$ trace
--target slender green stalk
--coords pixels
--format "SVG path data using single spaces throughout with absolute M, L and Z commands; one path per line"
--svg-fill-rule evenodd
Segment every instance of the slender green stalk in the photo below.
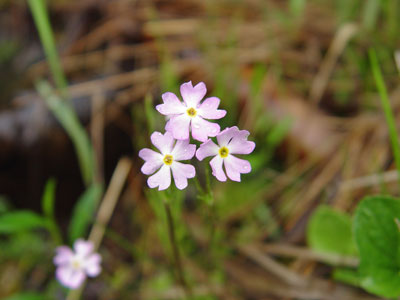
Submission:
M 65 77 L 55 44 L 52 30 L 51 25 L 49 21 L 48 14 L 44 0 L 27 0 L 36 26 L 51 70 L 56 86 L 63 92 L 67 86 L 67 81 Z
M 184 290 L 187 297 L 191 296 L 191 291 L 189 286 L 186 281 L 184 275 L 183 267 L 180 253 L 178 244 L 176 239 L 175 232 L 175 228 L 171 211 L 170 206 L 167 200 L 163 200 L 165 210 L 168 229 L 168 233 L 172 249 L 175 267 L 176 267 L 176 273 L 177 279 Z
M 400 146 L 397 132 L 395 119 L 391 107 L 387 91 L 383 77 L 381 71 L 376 53 L 374 49 L 370 49 L 369 53 L 369 57 L 373 74 L 375 79 L 376 86 L 380 95 L 381 102 L 388 127 L 395 163 L 398 173 L 398 179 L 400 184 Z

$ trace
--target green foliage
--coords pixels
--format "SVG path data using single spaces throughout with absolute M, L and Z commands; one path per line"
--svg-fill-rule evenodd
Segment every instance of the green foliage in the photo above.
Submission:
M 358 272 L 352 269 L 344 268 L 336 268 L 333 273 L 333 278 L 336 280 L 352 285 L 356 286 L 360 286 L 360 276 Z
M 14 211 L 5 213 L 0 216 L 0 234 L 7 234 L 25 231 L 40 228 L 45 228 L 47 225 L 46 219 L 39 215 L 31 211 L 23 210 L 18 211 Z
M 353 239 L 351 218 L 346 214 L 335 210 L 325 205 L 321 205 L 313 214 L 309 222 L 307 230 L 307 240 L 312 249 L 319 252 L 340 254 L 341 255 L 356 255 L 357 251 Z
M 43 81 L 37 82 L 36 88 L 45 101 L 47 105 L 66 131 L 73 143 L 77 154 L 83 179 L 86 185 L 88 185 L 92 182 L 94 173 L 94 163 L 92 146 L 88 136 L 84 128 L 81 124 L 75 112 L 69 103 L 60 98 L 53 90 L 49 83 Z
M 394 198 L 387 196 L 371 196 L 363 199 L 356 210 L 354 222 L 354 231 L 356 243 L 360 254 L 360 265 L 359 269 L 362 287 L 371 292 L 384 297 L 400 297 L 400 249 L 399 245 L 400 239 L 399 233 L 400 205 L 400 199 Z
M 395 120 L 388 95 L 386 87 L 381 71 L 376 53 L 373 49 L 370 49 L 369 55 L 372 71 L 374 76 L 376 85 L 380 96 L 381 102 L 383 109 L 389 132 L 391 144 L 397 170 L 399 175 L 400 175 L 400 146 L 399 139 L 397 133 L 396 124 Z M 399 183 L 400 181 L 400 176 L 399 177 Z
M 55 243 L 60 245 L 62 242 L 61 232 L 60 231 L 55 220 L 54 212 L 55 194 L 56 186 L 56 182 L 54 178 L 50 178 L 47 182 L 45 186 L 42 198 L 42 208 L 44 215 L 47 220 L 48 224 L 48 228 L 52 236 Z
M 92 184 L 80 197 L 74 208 L 69 227 L 69 240 L 72 244 L 76 239 L 85 236 L 90 225 L 94 217 L 95 212 L 102 192 L 102 187 L 97 184 Z
M 167 217 L 163 201 L 168 201 L 170 207 L 173 220 L 175 228 L 176 239 L 181 248 L 184 246 L 184 240 L 187 234 L 187 231 L 184 224 L 182 217 L 184 194 L 185 193 L 171 186 L 167 191 L 162 191 L 148 190 L 148 197 L 151 206 L 156 216 L 158 221 L 156 225 L 159 238 L 162 243 L 163 243 L 164 249 L 170 249 L 170 242 L 168 232 Z
M 45 186 L 44 191 L 42 198 L 42 207 L 44 215 L 48 217 L 53 218 L 54 216 L 54 210 L 55 194 L 56 182 L 54 178 L 50 178 L 47 182 Z
M 380 0 L 367 0 L 364 6 L 363 11 L 363 25 L 366 29 L 371 30 L 376 26 L 377 21 L 379 14 L 381 10 L 381 5 L 382 1 Z
M 54 80 L 58 88 L 62 90 L 66 88 L 67 83 L 57 51 L 54 40 L 51 26 L 49 21 L 45 0 L 27 0 L 34 20 L 41 39 L 42 44 L 47 57 Z
M 293 15 L 297 17 L 301 15 L 303 12 L 306 4 L 306 0 L 290 0 L 290 10 Z
M 6 299 L 3 300 L 42 300 L 46 299 L 43 295 L 38 293 L 32 292 L 28 292 L 26 293 L 22 293 L 16 294 L 6 298 Z

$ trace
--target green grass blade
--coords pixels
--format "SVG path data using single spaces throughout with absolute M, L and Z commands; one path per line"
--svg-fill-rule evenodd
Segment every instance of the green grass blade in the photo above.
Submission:
M 40 81 L 35 85 L 38 91 L 45 101 L 47 105 L 66 131 L 73 143 L 77 154 L 82 176 L 86 186 L 89 186 L 93 179 L 94 171 L 94 162 L 92 145 L 84 128 L 81 124 L 75 112 L 69 104 L 68 102 L 62 100 L 53 90 L 49 83 L 44 81 Z
M 46 7 L 44 0 L 27 0 L 36 26 L 51 70 L 56 86 L 61 90 L 65 90 L 67 83 L 58 54 L 55 44 L 52 29 L 50 24 Z
M 400 146 L 397 132 L 395 119 L 391 107 L 387 91 L 383 77 L 381 71 L 376 53 L 374 49 L 370 49 L 369 53 L 369 57 L 373 74 L 378 91 L 380 95 L 381 102 L 388 127 L 395 163 L 399 175 L 398 179 L 400 183 Z
M 55 220 L 54 211 L 55 196 L 56 186 L 56 181 L 54 178 L 50 178 L 46 183 L 43 194 L 42 199 L 42 207 L 43 213 L 48 223 L 48 229 L 55 243 L 58 245 L 62 244 L 62 237 L 61 232 Z
M 102 189 L 101 185 L 95 183 L 88 187 L 87 189 L 80 197 L 74 208 L 69 227 L 69 240 L 71 244 L 77 239 L 86 235 L 88 229 L 94 218 L 97 207 L 102 193 Z
M 43 212 L 46 217 L 53 218 L 54 216 L 54 208 L 55 194 L 56 182 L 54 178 L 50 178 L 46 183 L 43 194 L 42 199 L 42 206 Z

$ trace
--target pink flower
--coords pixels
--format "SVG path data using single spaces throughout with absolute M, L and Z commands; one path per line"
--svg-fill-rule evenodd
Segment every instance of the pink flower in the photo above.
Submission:
M 207 91 L 205 84 L 202 81 L 193 87 L 191 81 L 190 81 L 181 85 L 180 90 L 184 102 L 182 103 L 174 93 L 169 92 L 162 94 L 163 104 L 157 105 L 156 109 L 162 114 L 170 117 L 165 129 L 173 134 L 173 137 L 178 140 L 184 140 L 189 139 L 189 133 L 191 128 L 193 138 L 202 142 L 206 141 L 208 137 L 215 137 L 220 131 L 220 125 L 206 121 L 205 119 L 218 119 L 222 118 L 226 115 L 226 111 L 217 109 L 221 100 L 216 97 L 207 98 L 201 103 L 200 103 Z
M 61 284 L 71 289 L 77 289 L 83 283 L 87 276 L 94 277 L 100 274 L 101 270 L 101 256 L 97 253 L 93 253 L 93 243 L 79 239 L 74 244 L 74 250 L 66 246 L 61 246 L 56 249 L 56 255 L 54 258 L 54 263 L 57 267 L 56 272 L 56 278 Z
M 249 154 L 255 149 L 255 143 L 247 140 L 249 132 L 245 130 L 240 130 L 236 127 L 227 128 L 217 135 L 218 146 L 210 139 L 201 145 L 197 151 L 196 156 L 200 161 L 209 156 L 215 156 L 210 162 L 212 169 L 212 174 L 220 181 L 226 181 L 227 178 L 223 169 L 223 165 L 225 166 L 226 174 L 231 180 L 240 182 L 240 173 L 249 173 L 251 170 L 251 164 L 247 161 L 234 156 L 231 154 Z
M 188 183 L 186 179 L 195 177 L 195 169 L 192 165 L 180 163 L 179 160 L 190 160 L 194 155 L 196 150 L 196 146 L 189 143 L 189 139 L 175 141 L 175 140 L 170 132 L 166 132 L 164 135 L 159 132 L 154 132 L 151 136 L 152 144 L 157 147 L 161 154 L 150 149 L 146 148 L 140 150 L 139 155 L 145 162 L 141 169 L 142 172 L 147 175 L 151 175 L 158 170 L 158 172 L 148 178 L 147 182 L 149 187 L 152 188 L 158 187 L 158 190 L 165 190 L 171 185 L 171 170 L 173 175 L 176 187 L 181 190 L 187 187 Z

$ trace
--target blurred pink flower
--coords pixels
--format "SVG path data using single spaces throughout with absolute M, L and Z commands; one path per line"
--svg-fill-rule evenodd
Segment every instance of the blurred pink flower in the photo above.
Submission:
M 54 258 L 54 263 L 57 267 L 56 272 L 56 278 L 61 284 L 71 289 L 77 289 L 83 282 L 87 276 L 94 277 L 100 274 L 101 270 L 101 256 L 97 253 L 93 253 L 94 246 L 90 241 L 86 241 L 82 239 L 77 239 L 74 244 L 73 250 L 66 246 L 61 246 L 56 248 L 56 255 Z
M 181 190 L 187 187 L 188 183 L 186 179 L 195 177 L 195 169 L 192 165 L 180 163 L 179 160 L 189 160 L 194 156 L 196 149 L 196 145 L 189 144 L 189 140 L 175 140 L 170 132 L 166 131 L 164 135 L 159 132 L 154 132 L 151 136 L 151 140 L 154 146 L 157 147 L 161 154 L 150 149 L 146 148 L 140 150 L 139 155 L 145 162 L 141 169 L 142 172 L 147 175 L 151 175 L 158 170 L 155 174 L 149 177 L 147 182 L 149 187 L 152 188 L 158 187 L 158 190 L 165 190 L 171 185 L 171 170 L 173 175 L 176 187 Z
M 163 104 L 157 105 L 156 108 L 161 114 L 171 117 L 170 118 L 166 125 L 165 129 L 173 134 L 174 139 L 183 140 L 189 139 L 189 133 L 191 129 L 193 138 L 202 142 L 206 141 L 208 137 L 215 137 L 220 131 L 220 127 L 218 124 L 207 121 L 204 119 L 221 119 L 226 115 L 226 111 L 217 109 L 221 100 L 216 97 L 207 98 L 201 103 L 200 103 L 207 91 L 205 84 L 202 81 L 193 87 L 191 81 L 190 81 L 181 85 L 180 90 L 184 102 L 181 102 L 175 94 L 170 92 L 162 94 Z
M 223 169 L 223 165 L 225 166 L 225 170 L 227 175 L 231 180 L 241 182 L 240 173 L 249 173 L 251 170 L 251 164 L 247 161 L 234 156 L 231 154 L 249 154 L 255 149 L 255 143 L 247 140 L 249 132 L 245 130 L 240 130 L 235 126 L 233 127 L 227 128 L 217 135 L 218 146 L 210 139 L 201 145 L 197 151 L 196 156 L 200 161 L 209 156 L 215 156 L 210 162 L 212 173 L 219 181 L 226 181 L 227 178 Z

